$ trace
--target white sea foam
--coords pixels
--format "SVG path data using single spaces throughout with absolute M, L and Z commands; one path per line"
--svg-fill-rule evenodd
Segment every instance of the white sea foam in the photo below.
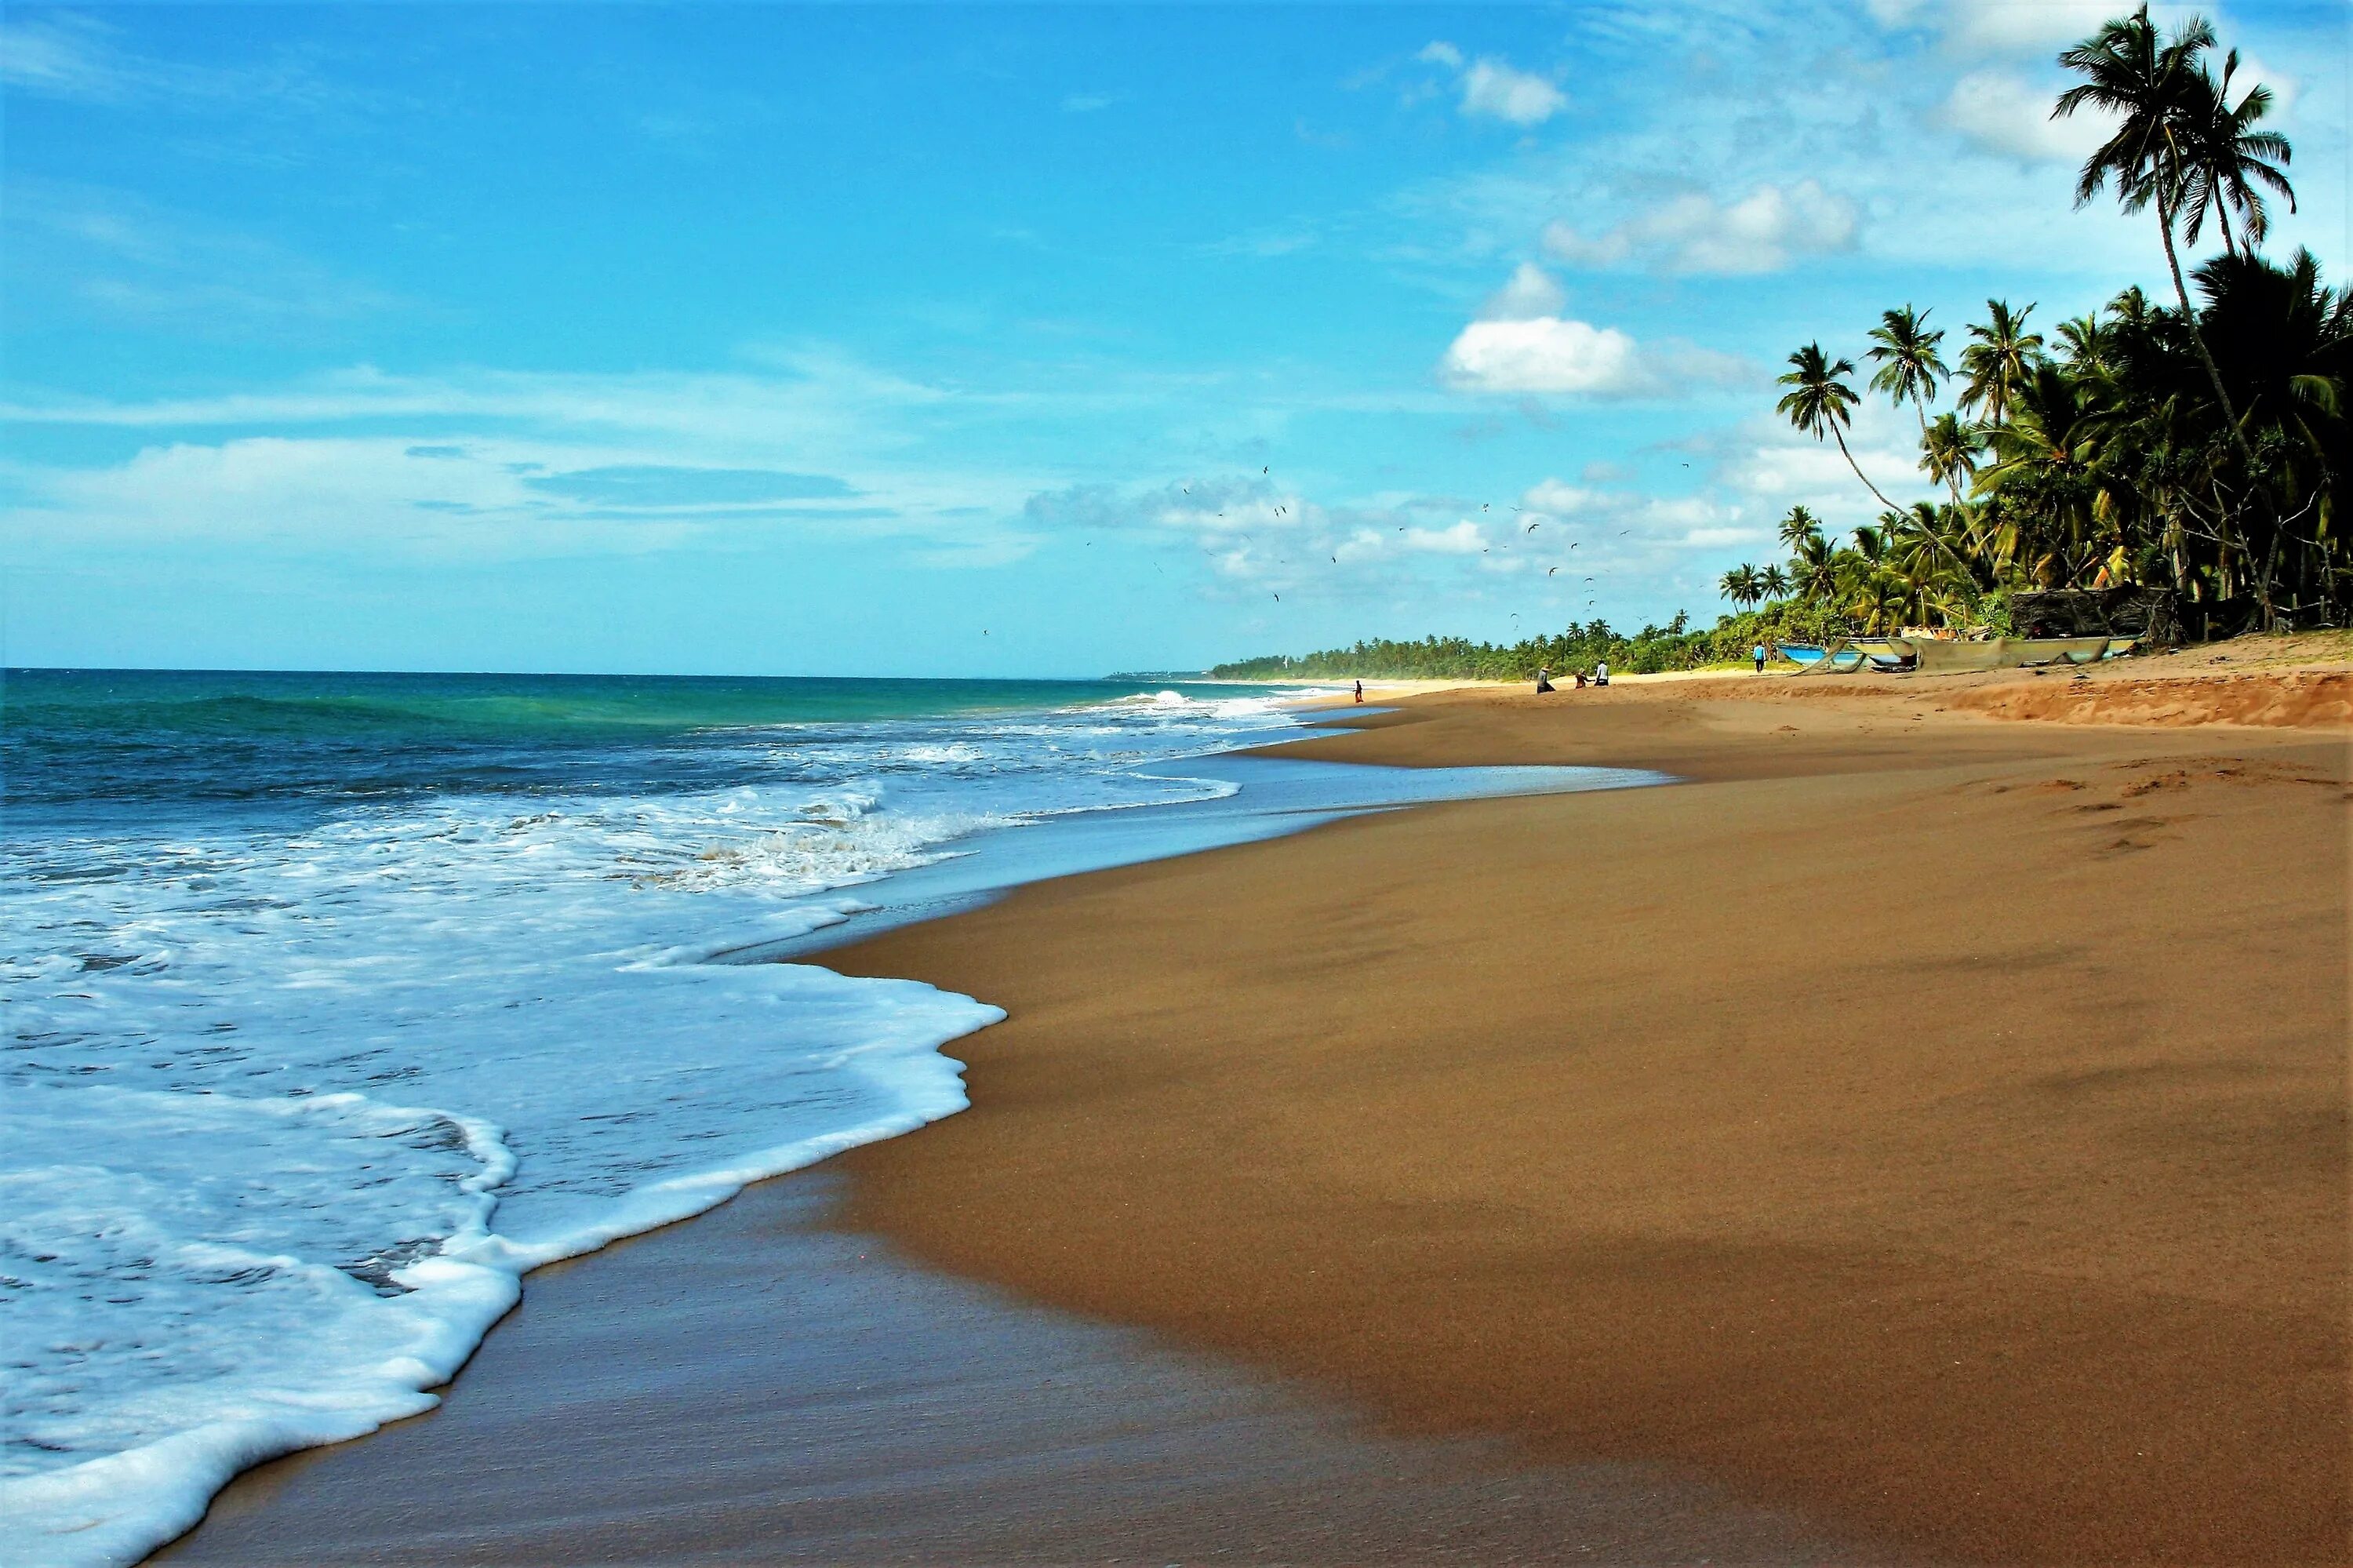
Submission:
M 1167 704 L 1153 694 L 1118 709 L 744 736 L 776 781 L 702 790 L 411 794 L 302 816 L 169 813 L 13 834 L 4 959 L 10 1040 L 0 1078 L 0 1337 L 7 1341 L 0 1510 L 13 1526 L 8 1560 L 31 1566 L 126 1563 L 189 1526 L 235 1471 L 278 1452 L 348 1437 L 422 1409 L 515 1298 L 523 1270 L 705 1209 L 749 1182 L 963 1107 L 960 1065 L 939 1048 L 1003 1015 L 991 1006 L 909 981 L 846 978 L 814 965 L 705 963 L 713 955 L 817 929 L 862 906 L 843 890 L 954 853 L 976 832 L 1064 813 L 1227 796 L 1232 784 L 1139 771 L 1124 764 L 1195 755 L 1273 716 L 1263 697 Z

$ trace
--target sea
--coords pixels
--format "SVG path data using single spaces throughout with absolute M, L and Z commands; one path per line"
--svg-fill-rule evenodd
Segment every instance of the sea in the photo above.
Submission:
M 1651 783 L 1650 775 L 1578 768 L 1389 769 L 1235 754 L 1302 736 L 1301 689 L 1153 681 L 1022 682 L 17 670 L 0 691 L 0 1501 L 12 1562 L 34 1568 L 128 1564 L 189 1528 L 237 1470 L 291 1449 L 343 1440 L 428 1408 L 537 1266 L 702 1211 L 752 1182 L 957 1112 L 968 1103 L 952 1043 L 1004 1017 L 987 1000 L 824 968 L 827 945 L 978 904 L 1021 882 L 1293 832 L 1339 816 L 1432 800 Z

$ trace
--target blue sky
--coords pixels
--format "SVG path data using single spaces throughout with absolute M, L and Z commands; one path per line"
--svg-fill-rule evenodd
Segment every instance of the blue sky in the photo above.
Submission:
M 1911 301 L 1957 340 L 1989 295 L 2036 302 L 2040 326 L 2163 276 L 2152 222 L 2070 208 L 2072 169 L 2092 128 L 2049 124 L 2055 53 L 2105 12 L 2074 1 L 1804 0 L 1788 5 L 1181 7 L 12 6 L 4 27 L 5 661 L 19 664 L 1039 675 L 1164 667 L 1429 630 L 1503 637 L 1603 614 L 1618 624 L 1715 611 L 1718 573 L 1773 555 L 1772 523 L 1797 501 L 1850 526 L 1873 510 L 1836 455 L 1774 423 L 1770 377 L 1799 342 L 1857 356 L 1880 308 Z M 2243 3 L 2204 9 L 2281 95 L 2302 210 L 2275 223 L 2274 251 L 2308 244 L 2336 279 L 2349 257 L 2347 8 Z M 1873 406 L 1858 423 L 1856 453 L 1887 489 L 1910 488 L 1910 415 Z

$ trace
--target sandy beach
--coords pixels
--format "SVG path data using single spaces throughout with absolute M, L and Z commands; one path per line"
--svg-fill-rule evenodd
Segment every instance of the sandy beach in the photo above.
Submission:
M 986 1291 L 991 1308 L 1147 1331 L 1126 1355 L 1207 1355 L 1195 1372 L 1350 1413 L 1292 1494 L 1171 1489 L 1215 1440 L 1069 1472 L 999 1447 L 976 1474 L 1029 1499 L 979 1536 L 934 1489 L 896 1510 L 890 1457 L 853 1478 L 866 1503 L 796 1547 L 741 1504 L 794 1464 L 790 1409 L 747 1394 L 714 1414 L 711 1384 L 783 1391 L 786 1372 L 755 1352 L 788 1290 L 739 1287 L 726 1297 L 729 1360 L 711 1371 L 712 1320 L 685 1306 L 757 1263 L 782 1181 L 710 1216 L 542 1277 L 437 1415 L 248 1476 L 174 1555 L 189 1561 L 1049 1560 L 1154 1554 L 1171 1542 L 1299 1560 L 1626 1560 L 1683 1553 L 1746 1561 L 2341 1562 L 2348 1558 L 2348 676 L 2341 663 L 2209 669 L 2182 655 L 2097 673 L 1913 681 L 1687 680 L 1552 695 L 1484 688 L 1416 694 L 1290 753 L 1398 764 L 1591 763 L 1672 773 L 1672 787 L 1439 806 L 1345 821 L 1292 838 L 1059 881 L 828 954 L 847 973 L 913 977 L 1003 1005 L 1010 1020 L 963 1043 L 973 1110 L 831 1163 L 842 1203 L 818 1225 Z M 549 1419 L 602 1332 L 678 1378 L 633 1385 L 638 1449 L 679 1429 L 728 1479 L 608 1529 L 548 1531 L 561 1496 L 659 1496 L 589 1421 Z M 464 1539 L 372 1556 L 350 1499 L 434 1508 L 452 1443 L 501 1447 L 527 1455 L 469 1487 Z M 1454 1533 L 1409 1530 L 1371 1503 L 1391 1472 L 1415 1499 L 1478 1467 Z M 652 1255 L 667 1306 L 568 1314 L 555 1305 Z M 1025 1406 L 1022 1351 L 1000 1338 L 971 1348 L 987 1409 Z M 1465 1505 L 1499 1474 L 1550 1489 L 1535 1512 Z M 1623 1535 L 1628 1486 L 1666 1533 Z M 1330 1498 L 1332 1533 L 1293 1528 Z

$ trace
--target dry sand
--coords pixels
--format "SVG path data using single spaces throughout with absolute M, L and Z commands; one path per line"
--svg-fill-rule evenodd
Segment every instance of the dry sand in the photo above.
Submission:
M 2149 664 L 2091 680 L 1681 682 L 1555 695 L 1476 689 L 1423 697 L 1293 752 L 1404 764 L 1582 762 L 1658 768 L 1693 781 L 1669 788 L 1441 806 L 1339 823 L 1293 838 L 1052 883 L 826 956 L 849 972 L 913 976 L 1007 1005 L 1011 1020 L 965 1042 L 974 1110 L 835 1162 L 849 1196 L 839 1227 L 1022 1302 L 1144 1329 L 1375 1414 L 1384 1436 L 1329 1435 L 1318 1415 L 1240 1439 L 1189 1393 L 1138 1407 L 1175 1434 L 1143 1456 L 1096 1446 L 1076 1414 L 1036 1453 L 974 1437 L 919 1398 L 923 1453 L 906 1457 L 907 1397 L 816 1404 L 861 1410 L 871 1454 L 815 1503 L 792 1467 L 804 1358 L 759 1351 L 806 1330 L 773 1182 L 720 1213 L 540 1277 L 438 1414 L 239 1482 L 185 1553 L 210 1561 L 1070 1560 L 1215 1551 L 1271 1560 L 1917 1559 L 2276 1563 L 2348 1560 L 2348 745 L 2337 729 L 1999 722 L 2042 685 L 2150 709 L 2131 683 L 2189 678 Z M 1028 1409 L 1039 1366 L 994 1330 L 916 1382 L 974 1385 L 965 1406 Z M 425 1554 L 396 1542 L 464 1475 L 468 1526 Z M 2212 682 L 2167 697 L 2178 718 L 2256 709 Z M 565 1367 L 652 1366 L 582 1405 Z M 1083 1407 L 1134 1398 L 1124 1372 L 1076 1381 Z M 1297 1486 L 1252 1478 L 1319 1430 Z M 863 1354 L 886 1370 L 905 1354 L 879 1326 Z M 1664 1529 L 1625 1533 L 1630 1496 Z M 515 1456 L 485 1478 L 465 1455 Z
M 2348 1554 L 2347 747 L 2342 731 L 2006 723 L 1940 710 L 1962 696 L 2067 679 L 2020 675 L 1958 683 L 1703 682 L 1539 698 L 1480 691 L 1423 699 L 1308 753 L 1390 763 L 1609 762 L 1696 779 L 1674 788 L 1440 807 L 1024 890 L 993 908 L 829 955 L 849 971 L 915 976 L 1007 1005 L 1012 1020 L 967 1044 L 975 1112 L 850 1157 L 854 1218 L 944 1268 L 1344 1388 L 1409 1431 L 1506 1433 L 1550 1458 L 1655 1462 L 1925 1553 L 1996 1561 L 2341 1562 Z

